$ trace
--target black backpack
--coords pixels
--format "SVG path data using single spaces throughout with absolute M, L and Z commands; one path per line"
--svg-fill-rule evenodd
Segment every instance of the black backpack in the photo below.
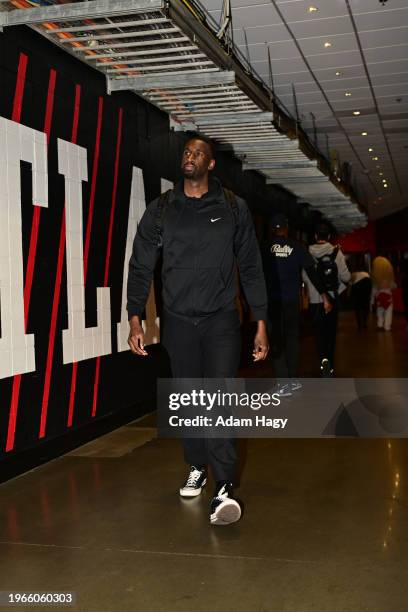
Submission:
M 162 194 L 159 198 L 158 203 L 156 214 L 156 230 L 159 237 L 158 246 L 160 249 L 163 245 L 162 237 L 163 221 L 166 207 L 167 207 L 172 189 L 170 189 Z M 231 191 L 225 188 L 223 188 L 224 195 L 226 200 L 230 205 L 233 216 L 235 227 L 236 230 L 238 223 L 238 207 L 236 198 L 235 194 Z
M 315 259 L 317 260 L 316 267 L 316 272 L 322 285 L 327 293 L 329 291 L 336 293 L 339 286 L 338 269 L 335 261 L 339 250 L 339 246 L 337 246 L 332 253 L 324 255 Z

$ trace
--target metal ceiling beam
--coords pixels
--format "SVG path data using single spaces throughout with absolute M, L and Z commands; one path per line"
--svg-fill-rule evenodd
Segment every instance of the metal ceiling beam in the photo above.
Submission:
M 170 23 L 166 17 L 159 17 L 161 18 L 130 20 L 132 21 L 114 21 L 116 22 L 107 21 L 101 24 L 85 25 L 80 25 L 62 28 L 53 29 L 49 31 L 49 35 L 55 35 L 61 33 L 84 32 L 93 32 L 101 30 L 109 30 L 128 27 L 139 26 L 143 26 L 162 23 Z
M 243 123 L 247 124 L 258 123 L 272 123 L 273 119 L 273 113 L 269 112 L 255 112 L 251 114 L 247 114 L 239 115 L 241 114 L 229 115 L 220 115 L 213 117 L 210 119 L 201 119 L 197 122 L 200 126 L 204 126 L 208 125 L 213 126 L 218 125 L 222 125 L 222 126 L 239 124 Z
M 163 9 L 165 4 L 164 0 L 89 0 L 89 1 L 50 6 L 23 10 L 17 9 L 5 12 L 0 12 L 0 26 L 30 25 L 39 24 L 46 22 L 65 22 L 75 20 L 121 16 L 128 14 L 144 13 Z
M 168 73 L 158 76 L 137 76 L 120 79 L 109 79 L 108 84 L 108 88 L 109 92 L 116 91 L 130 90 L 137 91 L 145 91 L 151 89 L 172 89 L 181 87 L 200 86 L 231 83 L 235 83 L 235 75 L 233 71 L 223 71 L 211 73 L 202 73 L 198 72 L 193 74 L 182 75 L 175 73 Z
M 265 143 L 257 143 L 256 141 L 250 142 L 244 145 L 239 145 L 221 144 L 217 146 L 217 150 L 222 151 L 232 151 L 238 154 L 257 153 L 266 152 L 280 152 L 285 153 L 288 151 L 294 151 L 298 150 L 299 144 L 297 140 L 290 140 L 286 139 L 283 141 L 279 141 L 273 144 Z
M 65 38 L 60 39 L 59 42 L 65 44 L 69 44 L 75 42 L 81 42 L 86 43 L 101 40 L 103 41 L 107 39 L 111 40 L 135 38 L 149 38 L 157 35 L 181 33 L 178 27 L 169 27 L 167 28 L 148 30 L 141 30 L 130 32 L 122 32 L 110 34 L 96 35 L 89 35 Z
M 325 175 L 320 176 L 322 177 L 312 177 L 298 177 L 294 176 L 292 177 L 288 177 L 285 179 L 285 183 L 298 184 L 305 184 L 309 185 L 319 183 L 324 183 L 329 181 L 329 177 Z M 296 187 L 293 188 L 296 190 Z
M 278 170 L 285 169 L 289 170 L 308 169 L 317 169 L 317 161 L 310 160 L 312 161 L 299 161 L 291 162 L 293 161 L 283 162 L 268 162 L 260 164 L 252 165 L 254 164 L 244 164 L 243 167 L 245 169 L 251 169 L 274 170 Z
M 190 42 L 186 36 L 177 36 L 175 37 L 154 39 L 147 41 L 127 42 L 111 43 L 99 44 L 92 47 L 92 51 L 96 52 L 100 50 L 110 49 L 138 48 L 142 48 L 147 46 L 151 47 L 152 46 L 168 45 L 171 44 L 185 42 Z M 81 53 L 85 50 L 81 47 L 82 48 L 73 48 L 72 51 Z
M 185 4 L 179 0 L 168 0 L 168 17 L 176 23 L 185 34 L 207 53 L 208 57 L 217 64 L 233 70 L 236 75 L 236 80 L 245 92 L 261 109 L 270 111 L 272 108 L 271 100 L 266 88 L 261 82 L 257 83 L 251 76 L 247 74 L 239 62 L 235 61 L 234 57 L 227 53 L 223 46 L 219 44 L 215 34 L 211 33 L 208 28 L 203 28 L 202 24 L 188 7 L 186 2 Z

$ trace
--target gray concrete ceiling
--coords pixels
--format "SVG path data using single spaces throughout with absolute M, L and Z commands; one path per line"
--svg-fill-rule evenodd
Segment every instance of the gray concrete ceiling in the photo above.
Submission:
M 268 45 L 271 51 L 274 90 L 294 117 L 295 112 L 292 83 L 296 93 L 298 110 L 303 128 L 314 136 L 312 113 L 316 122 L 316 134 L 322 152 L 327 152 L 327 138 L 330 150 L 337 150 L 340 160 L 352 163 L 352 183 L 362 201 L 366 203 L 371 218 L 378 218 L 408 205 L 408 0 L 388 0 L 383 7 L 378 0 L 232 0 L 234 35 L 234 41 L 263 79 L 268 83 L 270 78 L 267 51 Z M 205 6 L 218 21 L 223 0 L 206 0 Z M 318 9 L 311 12 L 310 7 Z

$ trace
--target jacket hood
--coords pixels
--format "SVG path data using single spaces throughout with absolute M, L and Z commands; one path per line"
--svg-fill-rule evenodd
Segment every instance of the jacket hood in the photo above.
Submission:
M 320 244 L 314 244 L 309 247 L 309 251 L 312 256 L 318 258 L 328 254 L 331 254 L 335 248 L 331 243 L 327 242 Z

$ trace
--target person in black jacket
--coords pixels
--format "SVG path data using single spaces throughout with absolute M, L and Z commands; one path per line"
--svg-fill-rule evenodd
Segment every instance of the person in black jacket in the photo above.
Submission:
M 235 212 L 218 180 L 209 176 L 215 165 L 213 150 L 210 142 L 202 138 L 193 138 L 186 143 L 181 164 L 184 179 L 169 193 L 166 204 L 159 197 L 148 206 L 139 224 L 129 265 L 127 307 L 130 326 L 129 346 L 136 355 L 146 356 L 141 318 L 147 300 L 160 245 L 162 249 L 163 321 L 161 342 L 169 354 L 173 376 L 177 378 L 232 378 L 237 376 L 241 349 L 240 323 L 235 303 L 237 289 L 236 266 L 239 271 L 240 279 L 247 301 L 258 324 L 252 357 L 256 361 L 265 359 L 268 352 L 268 341 L 266 331 L 266 317 L 267 301 L 260 254 L 250 214 L 244 200 L 234 196 Z M 207 477 L 207 464 L 211 467 L 217 487 L 211 505 L 210 522 L 223 525 L 239 520 L 241 513 L 240 505 L 232 496 L 237 456 L 233 439 L 210 439 L 183 439 L 185 461 L 190 467 L 190 472 L 179 493 L 184 497 L 192 497 L 200 494 Z
M 263 262 L 268 298 L 268 330 L 271 343 L 271 354 L 277 379 L 277 391 L 282 397 L 290 396 L 295 391 L 301 388 L 300 382 L 296 379 L 298 367 L 299 342 L 300 293 L 302 281 L 302 271 L 306 271 L 317 291 L 322 297 L 327 312 L 331 309 L 330 301 L 316 272 L 314 260 L 303 245 L 288 236 L 288 221 L 284 213 L 276 213 L 271 220 L 272 237 L 263 247 Z

